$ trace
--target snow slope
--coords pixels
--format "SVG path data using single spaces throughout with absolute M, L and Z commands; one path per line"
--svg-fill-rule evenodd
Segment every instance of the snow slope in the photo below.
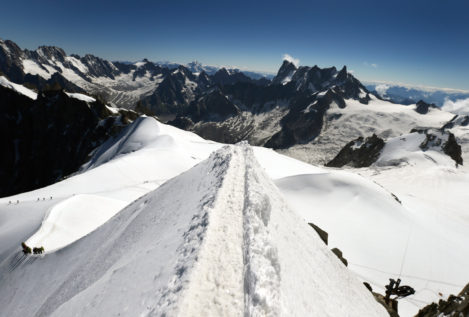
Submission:
M 246 145 L 225 147 L 214 153 L 205 161 L 131 204 L 94 232 L 66 248 L 44 257 L 31 257 L 27 260 L 15 254 L 10 255 L 1 267 L 0 307 L 7 316 L 97 316 L 101 315 L 158 316 L 162 315 L 197 316 L 285 316 L 386 316 L 384 309 L 376 303 L 367 289 L 339 261 L 326 247 L 313 230 L 286 206 L 278 190 L 256 161 L 252 150 Z
M 424 151 L 419 147 L 425 140 L 427 136 L 423 133 L 417 133 L 417 132 L 405 134 L 398 137 L 388 139 L 378 159 L 375 164 L 379 166 L 389 166 L 403 164 L 411 164 L 421 168 L 426 165 L 433 168 L 435 165 L 444 166 L 454 166 L 456 162 L 443 152 L 442 147 L 448 140 L 448 134 L 442 134 L 441 131 L 432 130 L 428 132 L 437 138 L 435 141 L 430 143 L 426 146 L 429 148 Z
M 439 298 L 438 291 L 445 296 L 458 290 L 469 278 L 466 268 L 469 264 L 466 249 L 469 242 L 467 206 L 469 201 L 465 192 L 469 179 L 465 166 L 456 169 L 453 164 L 439 165 L 427 160 L 424 166 L 420 161 L 397 168 L 388 166 L 344 171 L 315 167 L 264 148 L 253 148 L 254 155 L 269 177 L 274 180 L 289 206 L 309 222 L 313 222 L 329 232 L 330 247 L 339 247 L 349 261 L 351 270 L 359 274 L 360 279 L 371 282 L 375 289 L 381 290 L 390 277 L 397 277 L 400 272 L 404 283 L 417 288 L 416 296 L 400 302 L 401 316 L 412 316 L 420 307 Z M 223 145 L 205 140 L 194 134 L 160 123 L 153 118 L 141 117 L 114 139 L 105 144 L 95 152 L 92 160 L 77 174 L 56 184 L 28 193 L 0 199 L 0 284 L 0 290 L 6 281 L 20 254 L 20 243 L 27 240 L 33 246 L 45 245 L 46 252 L 57 249 L 43 258 L 35 259 L 33 267 L 42 261 L 56 261 L 64 254 L 86 253 L 85 248 L 78 250 L 74 249 L 108 225 L 107 218 L 111 222 L 144 201 L 142 196 L 154 190 L 171 179 L 202 161 Z M 228 212 L 226 207 L 224 213 L 214 213 L 211 219 L 223 233 L 207 231 L 206 244 L 213 246 L 227 235 L 240 235 L 239 228 L 229 225 L 244 220 L 231 214 L 227 222 Z M 99 282 L 102 289 L 117 287 L 124 293 L 135 291 L 131 285 L 120 284 L 112 286 L 107 284 L 116 275 L 131 271 L 129 266 L 119 271 L 120 266 L 113 267 L 114 252 L 100 250 L 110 257 L 107 265 L 117 272 L 106 271 Z M 236 271 L 218 271 L 210 265 L 212 258 L 196 254 L 201 264 L 194 264 L 194 270 L 200 270 L 200 274 L 215 281 L 217 276 L 233 276 Z M 189 197 L 200 182 L 191 180 L 192 184 L 181 185 L 170 196 L 182 191 Z M 59 272 L 54 283 L 60 283 L 62 276 L 73 277 L 77 284 L 82 283 L 75 273 Z M 223 198 L 233 211 L 240 205 L 237 199 Z M 177 222 L 168 219 L 169 228 L 160 229 L 169 236 Z M 61 230 L 45 230 L 54 223 L 60 223 L 70 235 Z M 238 185 L 230 190 L 234 192 L 243 191 L 249 195 L 257 190 L 247 190 Z M 235 306 L 239 298 L 234 295 L 223 299 Z M 233 248 L 227 246 L 222 253 L 235 257 Z M 201 298 L 188 300 L 192 308 L 195 302 L 205 307 Z M 189 297 L 208 290 L 188 290 Z M 227 172 L 236 184 L 240 184 L 241 178 Z M 162 252 L 153 267 L 162 267 Z M 238 284 L 225 284 L 230 293 Z M 96 223 L 88 222 L 90 213 L 97 219 Z M 199 254 L 211 253 L 216 248 L 210 247 Z M 19 276 L 27 264 L 14 270 Z M 94 301 L 90 299 L 88 310 L 93 310 Z M 391 194 L 395 194 L 403 204 L 398 203 Z M 74 231 L 75 222 L 79 224 L 79 232 Z M 128 208 L 122 211 L 121 201 Z M 291 258 L 302 258 L 292 253 Z M 408 150 L 399 155 L 409 155 Z M 93 199 L 96 203 L 85 205 Z M 85 209 L 90 212 L 74 212 Z M 285 218 L 278 226 L 284 226 Z M 204 284 L 199 280 L 194 285 Z
M 223 145 L 205 140 L 194 134 L 160 123 L 151 117 L 139 117 L 117 137 L 110 140 L 97 149 L 90 161 L 82 167 L 80 173 L 50 186 L 30 192 L 0 199 L 0 211 L 5 217 L 5 221 L 0 223 L 0 262 L 2 255 L 16 249 L 21 241 L 25 241 L 33 247 L 44 246 L 46 252 L 54 251 L 71 243 L 92 231 L 122 209 L 126 205 L 159 186 L 171 178 L 187 170 L 207 157 Z M 282 177 L 297 173 L 317 173 L 321 169 L 278 154 L 271 150 L 257 147 L 255 152 L 262 165 L 266 167 L 272 177 Z M 21 227 L 21 231 L 11 231 L 13 219 L 9 217 L 14 217 L 15 227 Z M 35 211 L 33 222 L 30 217 L 32 207 Z M 79 212 L 84 208 L 89 208 L 89 212 Z M 33 234 L 41 224 L 41 220 L 43 227 Z M 90 215 L 94 215 L 93 222 L 89 220 Z M 16 238 L 9 238 L 12 233 Z
M 469 279 L 469 257 L 467 252 L 469 243 L 469 221 L 467 188 L 469 183 L 468 169 L 461 166 L 457 168 L 450 158 L 436 151 L 418 152 L 410 146 L 406 149 L 397 137 L 390 146 L 401 145 L 394 157 L 410 163 L 395 167 L 381 166 L 343 171 L 330 169 L 328 173 L 297 175 L 276 180 L 276 184 L 293 210 L 301 214 L 306 221 L 314 223 L 329 233 L 329 246 L 341 248 L 349 263 L 349 267 L 382 294 L 389 278 L 401 278 L 404 285 L 410 285 L 416 290 L 416 294 L 400 301 L 399 312 L 401 316 L 414 316 L 420 307 L 446 297 L 462 288 Z M 389 148 L 382 154 L 390 158 Z M 423 153 L 430 155 L 432 159 L 427 159 Z M 402 202 L 397 201 L 393 195 Z
M 0 76 L 0 85 L 7 88 L 12 89 L 19 93 L 24 95 L 34 100 L 37 99 L 37 93 L 27 88 L 22 85 L 16 84 L 10 81 L 6 78 L 4 76 Z

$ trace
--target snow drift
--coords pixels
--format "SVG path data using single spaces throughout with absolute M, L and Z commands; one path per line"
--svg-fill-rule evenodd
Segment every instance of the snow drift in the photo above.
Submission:
M 245 145 L 225 147 L 213 153 L 209 159 L 173 179 L 131 204 L 89 235 L 67 247 L 44 257 L 24 257 L 12 254 L 0 267 L 2 286 L 0 290 L 0 305 L 3 314 L 10 316 L 88 316 L 111 315 L 148 316 L 172 315 L 189 316 L 277 316 L 281 315 L 342 316 L 386 316 L 386 311 L 374 301 L 370 293 L 339 261 L 326 247 L 313 230 L 286 206 L 278 190 L 256 161 L 251 148 Z

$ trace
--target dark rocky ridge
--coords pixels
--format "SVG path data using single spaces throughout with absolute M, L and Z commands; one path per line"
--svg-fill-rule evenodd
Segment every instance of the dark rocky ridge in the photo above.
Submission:
M 458 317 L 462 316 L 464 317 L 469 316 L 469 284 L 467 284 L 461 291 L 457 296 L 451 295 L 445 300 L 441 299 L 438 303 L 432 303 L 421 309 L 415 317 L 438 317 L 442 316 L 447 317 Z
M 430 108 L 433 108 L 438 109 L 438 107 L 434 104 L 429 104 L 425 102 L 422 100 L 421 100 L 416 103 L 416 107 L 415 111 L 421 114 L 427 114 Z
M 358 168 L 367 167 L 374 163 L 378 159 L 385 144 L 384 140 L 374 134 L 370 137 L 365 138 L 361 137 L 357 139 L 350 142 L 337 154 L 335 158 L 326 164 L 326 166 L 331 167 L 342 167 L 346 165 Z
M 120 130 L 132 120 L 136 118 L 137 114 L 131 111 L 121 111 L 119 115 L 113 115 L 101 101 L 89 103 L 69 97 L 61 90 L 40 92 L 36 101 L 28 98 L 12 90 L 0 86 L 0 146 L 3 150 L 0 160 L 0 197 L 6 196 L 35 189 L 49 185 L 74 172 L 87 160 L 90 152 Z

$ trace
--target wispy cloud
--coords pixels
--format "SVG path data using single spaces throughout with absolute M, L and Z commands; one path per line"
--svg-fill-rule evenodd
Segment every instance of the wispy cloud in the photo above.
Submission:
M 296 58 L 295 58 L 288 54 L 284 54 L 283 56 L 283 60 L 285 60 L 289 62 L 294 64 L 297 68 L 299 66 L 300 60 Z
M 456 114 L 465 115 L 469 115 L 469 98 L 465 99 L 461 99 L 454 101 L 447 99 L 446 100 L 442 108 L 442 110 L 443 110 Z
M 369 63 L 366 61 L 362 63 L 364 64 L 364 65 L 368 67 L 378 68 L 378 64 L 376 63 Z

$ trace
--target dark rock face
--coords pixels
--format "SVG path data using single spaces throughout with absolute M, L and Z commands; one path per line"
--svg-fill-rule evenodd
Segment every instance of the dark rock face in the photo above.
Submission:
M 143 112 L 150 114 L 162 115 L 173 114 L 179 114 L 186 110 L 195 97 L 201 93 L 201 87 L 206 88 L 208 84 L 206 75 L 201 77 L 201 86 L 198 85 L 198 78 L 183 66 L 180 66 L 172 72 L 162 71 L 164 78 L 153 93 L 145 98 L 141 99 L 141 104 L 145 110 Z M 188 82 L 192 83 L 192 86 L 188 87 Z
M 456 164 L 463 165 L 462 152 L 461 147 L 457 142 L 455 137 L 451 132 L 448 137 L 448 140 L 444 143 L 443 148 L 444 153 L 451 157 L 456 163 Z
M 348 266 L 348 261 L 344 258 L 341 250 L 337 248 L 334 248 L 330 250 L 339 258 L 339 260 L 346 266 Z
M 187 113 L 194 122 L 198 122 L 202 120 L 207 121 L 222 121 L 226 119 L 231 116 L 239 115 L 239 109 L 224 95 L 223 95 L 219 89 L 215 89 L 210 93 L 200 98 L 199 100 L 192 102 L 187 111 Z
M 347 165 L 354 167 L 367 167 L 374 163 L 378 158 L 385 144 L 384 140 L 380 138 L 373 134 L 372 136 L 365 139 L 361 137 L 348 143 L 337 155 L 334 159 L 327 163 L 326 166 L 331 167 L 341 167 Z
M 421 309 L 415 317 L 433 317 L 446 316 L 450 317 L 469 316 L 469 283 L 463 289 L 457 296 L 451 294 L 446 301 L 442 299 L 438 303 L 433 303 Z
M 287 77 L 292 75 L 297 69 L 297 67 L 292 63 L 286 60 L 284 60 L 276 76 L 272 81 L 272 84 L 277 85 L 281 84 L 283 80 L 285 80 Z
M 308 223 L 318 234 L 322 241 L 327 245 L 328 245 L 328 233 L 316 225 L 312 223 Z
M 222 68 L 216 72 L 211 78 L 212 82 L 216 84 L 224 86 L 225 85 L 231 85 L 240 82 L 255 82 L 250 78 L 248 77 L 241 72 L 235 72 L 231 74 L 224 68 Z
M 282 130 L 272 136 L 272 137 L 264 146 L 276 149 L 284 149 L 296 144 L 302 144 L 310 141 L 317 137 L 320 133 L 324 124 L 326 111 L 329 109 L 332 103 L 336 103 L 341 108 L 345 107 L 345 100 L 333 90 L 328 90 L 323 96 L 303 94 L 300 94 L 292 100 L 288 114 L 281 120 Z
M 430 108 L 439 109 L 435 104 L 429 104 L 424 102 L 424 101 L 421 100 L 417 102 L 416 106 L 415 111 L 421 114 L 427 114 Z
M 441 128 L 441 130 L 450 129 L 456 126 L 468 126 L 469 124 L 469 116 L 467 115 L 455 115 L 452 119 Z
M 60 90 L 39 93 L 37 100 L 32 100 L 9 89 L 0 86 L 0 146 L 3 150 L 0 159 L 0 193 L 1 197 L 31 190 L 49 185 L 74 172 L 86 161 L 90 152 L 110 137 L 118 132 L 135 117 L 136 113 L 129 111 L 113 116 L 103 103 L 99 101 L 88 103 L 68 96 Z

